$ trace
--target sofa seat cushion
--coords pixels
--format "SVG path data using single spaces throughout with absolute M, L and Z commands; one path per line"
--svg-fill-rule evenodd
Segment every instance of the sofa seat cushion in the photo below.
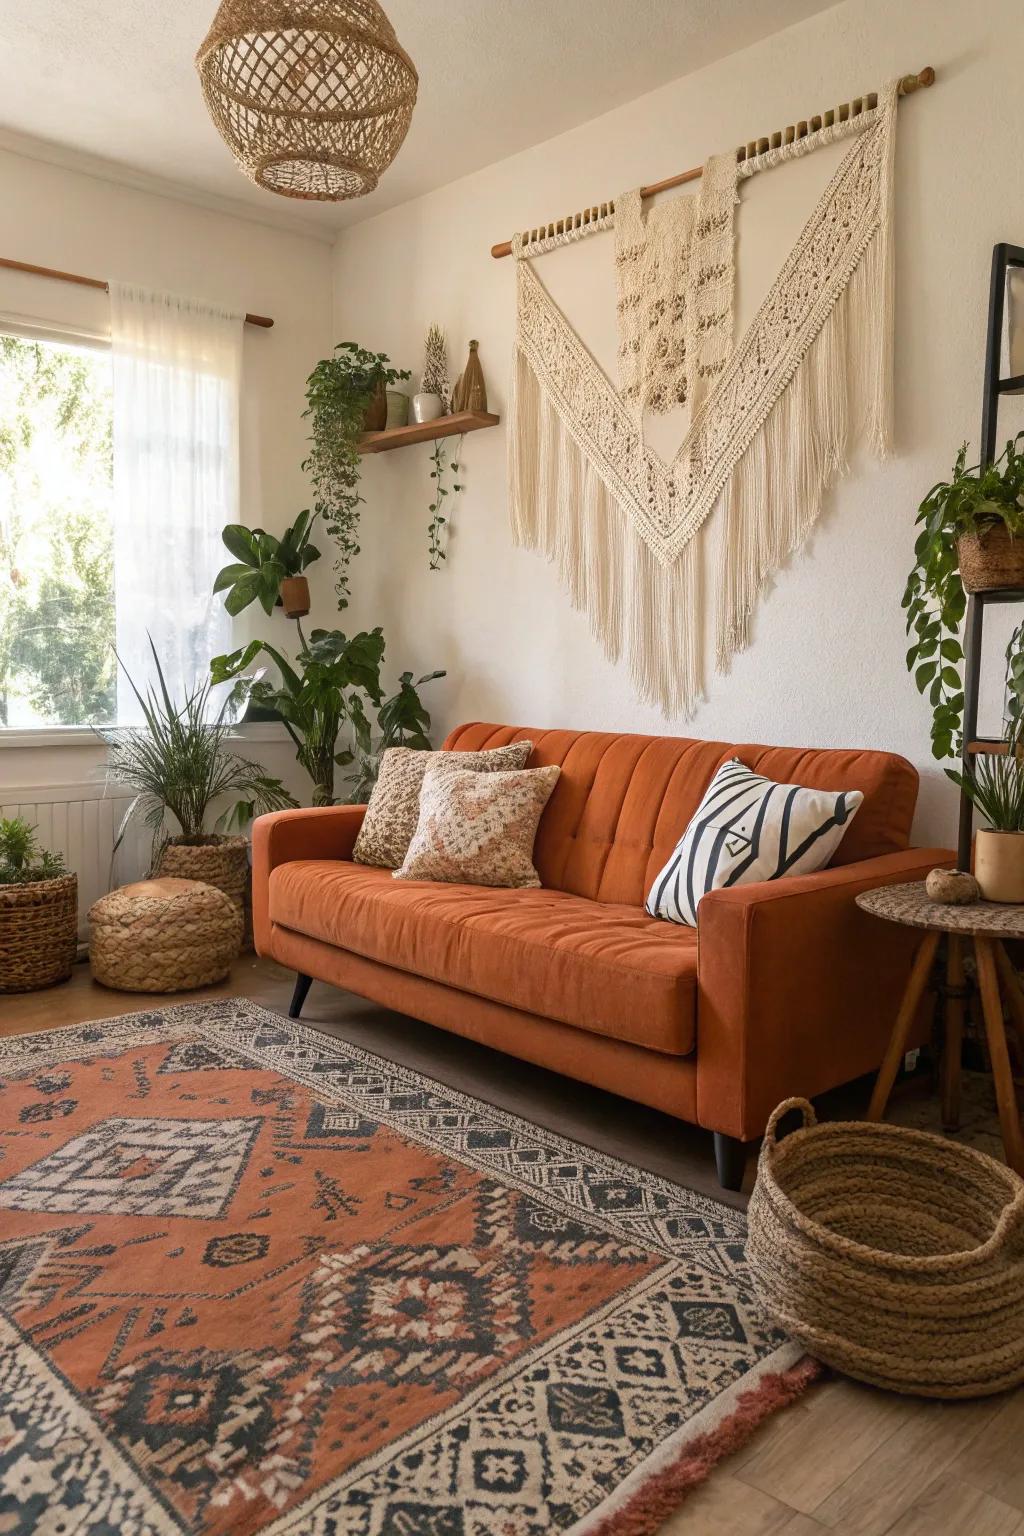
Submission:
M 455 884 L 394 880 L 390 872 L 337 860 L 298 860 L 275 867 L 269 880 L 269 916 L 273 923 L 390 966 L 598 1034 L 674 1055 L 688 1055 L 695 1046 L 697 933 L 652 919 L 637 907 L 605 904 L 552 889 L 497 889 Z

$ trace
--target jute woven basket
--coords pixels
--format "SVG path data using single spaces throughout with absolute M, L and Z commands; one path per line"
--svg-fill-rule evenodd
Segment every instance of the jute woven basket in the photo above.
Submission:
M 52 879 L 25 884 L 0 886 L 0 993 L 24 992 L 41 989 L 69 979 L 75 961 L 78 945 L 77 878 L 73 873 Z
M 969 593 L 1002 589 L 1019 589 L 1024 586 L 1024 537 L 1011 538 L 1003 522 L 995 522 L 980 534 L 963 534 L 957 541 L 959 567 L 963 588 Z
M 973 1149 L 937 1136 L 887 1124 L 851 1122 L 817 1125 L 811 1105 L 801 1098 L 781 1103 L 768 1122 L 749 1210 L 747 1256 L 758 1297 L 770 1318 L 819 1359 L 859 1379 L 894 1391 L 941 1398 L 968 1398 L 1003 1391 L 1024 1381 L 1024 1182 L 1007 1167 Z M 803 1112 L 804 1127 L 778 1143 L 775 1130 L 781 1117 L 794 1108 Z
M 221 891 L 200 882 L 171 878 L 161 878 L 129 884 L 101 898 L 90 907 L 90 962 L 95 980 L 116 990 L 164 993 L 187 990 L 219 981 L 227 975 L 241 943 L 242 915 L 233 901 Z
M 247 843 L 244 837 L 211 837 L 200 842 L 169 841 L 164 848 L 159 862 L 158 875 L 202 882 L 224 892 L 237 906 L 240 912 L 244 910 L 245 896 L 250 880 Z

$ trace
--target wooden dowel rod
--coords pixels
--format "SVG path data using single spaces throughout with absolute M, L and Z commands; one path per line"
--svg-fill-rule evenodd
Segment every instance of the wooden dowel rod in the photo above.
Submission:
M 788 145 L 824 127 L 831 127 L 837 122 L 844 122 L 866 110 L 874 110 L 877 106 L 877 93 L 873 92 L 866 96 L 858 98 L 778 131 L 767 137 L 751 140 L 737 149 L 736 156 L 739 163 L 752 158 L 769 146 L 778 147 L 779 142 Z M 657 182 L 640 187 L 641 198 L 645 199 L 700 178 L 703 167 L 695 167 Z M 928 66 L 916 74 L 906 75 L 898 81 L 898 95 L 908 95 L 932 85 L 936 77 L 934 68 Z M 504 241 L 491 246 L 491 256 L 497 259 L 510 255 L 512 250 L 511 241 Z M 601 212 L 604 217 L 613 205 L 601 204 Z M 553 226 L 549 225 L 545 228 L 550 232 Z
M 95 278 L 7 258 L 0 258 L 0 268 L 24 272 L 33 275 L 109 292 L 109 283 L 105 280 Z M 245 323 L 261 328 L 271 328 L 275 324 L 272 318 L 255 314 L 245 313 Z

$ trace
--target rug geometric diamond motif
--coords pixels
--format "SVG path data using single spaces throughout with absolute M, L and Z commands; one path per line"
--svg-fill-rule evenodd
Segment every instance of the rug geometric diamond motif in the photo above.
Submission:
M 0 1536 L 566 1536 L 649 1535 L 656 1526 L 630 1502 L 645 1497 L 648 1483 L 737 1411 L 751 1421 L 750 1392 L 775 1406 L 800 1387 L 799 1352 L 760 1317 L 743 1256 L 744 1218 L 731 1209 L 239 999 L 223 999 L 0 1041 Z
M 207 1219 L 223 1215 L 239 1182 L 261 1122 L 253 1118 L 226 1120 L 159 1119 L 146 1117 L 106 1119 L 0 1185 L 0 1207 L 25 1211 L 89 1213 L 114 1212 L 143 1216 L 191 1216 Z

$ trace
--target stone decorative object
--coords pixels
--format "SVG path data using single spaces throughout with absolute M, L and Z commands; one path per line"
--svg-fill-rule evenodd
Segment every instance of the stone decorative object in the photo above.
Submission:
M 169 877 L 142 881 L 120 888 L 97 900 L 90 910 L 90 961 L 94 978 L 103 985 L 122 991 L 170 993 L 208 985 L 226 978 L 242 941 L 242 912 L 226 893 L 203 882 Z
M 925 880 L 925 892 L 930 900 L 940 904 L 958 906 L 970 905 L 980 899 L 980 890 L 978 881 L 967 871 L 938 868 L 931 871 Z
M 395 390 L 386 390 L 386 426 L 388 430 L 406 426 L 409 419 L 410 401 L 408 395 L 401 391 Z

